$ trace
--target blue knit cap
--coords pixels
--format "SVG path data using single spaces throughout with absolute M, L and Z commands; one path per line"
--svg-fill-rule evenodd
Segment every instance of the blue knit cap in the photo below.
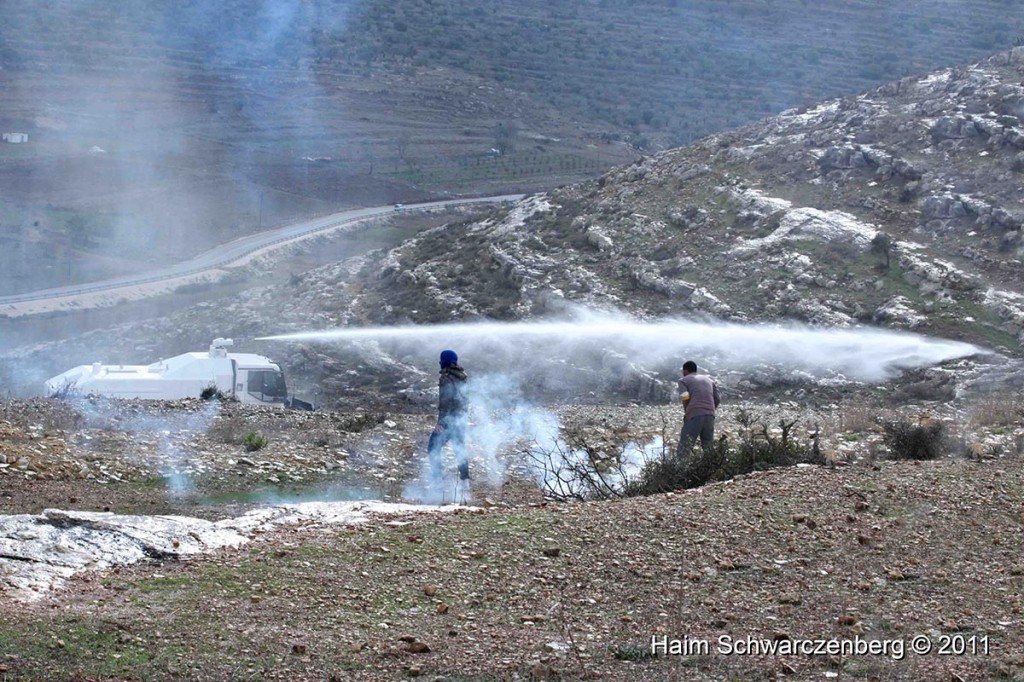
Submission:
M 458 357 L 455 351 L 449 349 L 441 352 L 440 357 L 440 366 L 442 369 L 452 365 L 456 365 L 458 362 Z

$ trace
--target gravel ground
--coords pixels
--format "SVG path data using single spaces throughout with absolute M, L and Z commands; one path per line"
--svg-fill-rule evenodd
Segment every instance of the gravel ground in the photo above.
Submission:
M 532 679 L 699 680 L 760 679 L 1024 679 L 1024 480 L 1021 414 L 975 421 L 958 435 L 971 457 L 951 456 L 925 463 L 878 460 L 878 427 L 854 403 L 812 409 L 795 403 L 774 403 L 765 419 L 802 415 L 801 435 L 819 425 L 832 466 L 770 470 L 680 493 L 598 502 L 545 502 L 534 483 L 515 477 L 499 488 L 474 487 L 473 506 L 454 514 L 384 515 L 358 527 L 311 525 L 273 530 L 240 547 L 185 561 L 161 561 L 74 576 L 65 589 L 30 604 L 11 604 L 0 630 L 0 671 L 10 679 L 147 680 L 391 680 L 412 677 L 452 680 Z M 0 476 L 0 504 L 4 513 L 37 512 L 48 506 L 139 513 L 172 512 L 223 519 L 274 494 L 362 490 L 388 494 L 415 473 L 431 418 L 424 414 L 284 413 L 223 404 L 208 424 L 205 403 L 79 405 L 32 400 L 0 407 L 0 444 L 6 460 Z M 677 423 L 677 409 L 624 406 L 559 408 L 563 424 L 600 443 L 656 433 Z M 805 639 L 889 646 L 889 655 L 724 655 L 728 642 L 794 647 Z M 923 405 L 902 411 L 952 422 L 962 416 L 951 405 Z M 247 453 L 241 443 L 251 430 L 268 435 L 266 448 Z M 191 471 L 192 488 L 173 496 L 174 471 Z M 720 431 L 735 431 L 740 405 L 723 413 Z M 934 646 L 927 656 L 910 652 L 915 636 Z M 664 642 L 675 650 L 651 656 L 652 637 Z

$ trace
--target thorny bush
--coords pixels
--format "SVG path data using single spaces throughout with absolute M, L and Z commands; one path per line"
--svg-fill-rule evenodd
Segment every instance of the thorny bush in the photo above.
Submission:
M 946 436 L 944 423 L 936 420 L 924 419 L 916 423 L 903 419 L 883 422 L 884 435 L 883 440 L 890 451 L 891 457 L 898 460 L 930 460 L 939 458 L 946 444 Z
M 737 442 L 731 443 L 724 434 L 707 451 L 697 446 L 679 460 L 673 451 L 663 452 L 661 457 L 646 464 L 638 476 L 629 481 L 624 491 L 626 495 L 646 495 L 698 487 L 714 482 L 728 480 L 742 474 L 803 463 L 824 464 L 824 459 L 819 450 L 817 430 L 807 442 L 793 436 L 799 420 L 780 419 L 777 431 L 768 427 L 764 421 L 758 421 L 745 409 L 736 417 L 740 427 Z
M 737 419 L 741 427 L 735 444 L 723 435 L 707 451 L 697 446 L 681 460 L 676 458 L 674 437 L 666 426 L 663 430 L 659 447 L 639 448 L 634 444 L 621 444 L 616 452 L 610 453 L 578 436 L 560 441 L 548 448 L 533 448 L 527 453 L 542 476 L 542 485 L 545 495 L 559 501 L 639 496 L 697 487 L 713 482 L 727 480 L 749 472 L 804 463 L 825 464 L 818 445 L 818 431 L 805 441 L 793 435 L 798 421 L 780 420 L 777 429 L 769 428 L 763 420 L 757 420 L 748 412 L 742 410 Z M 630 451 L 644 453 L 645 460 L 638 463 Z

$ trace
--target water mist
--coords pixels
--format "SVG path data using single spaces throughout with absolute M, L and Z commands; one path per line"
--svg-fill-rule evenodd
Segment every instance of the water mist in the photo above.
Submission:
M 827 329 L 795 324 L 743 324 L 675 319 L 647 322 L 620 315 L 579 310 L 570 319 L 512 322 L 484 322 L 336 329 L 265 336 L 262 340 L 359 345 L 369 342 L 391 351 L 396 357 L 432 360 L 442 348 L 456 348 L 472 378 L 467 382 L 471 415 L 466 437 L 473 482 L 482 480 L 493 486 L 505 481 L 508 451 L 527 453 L 522 463 L 546 491 L 561 485 L 559 493 L 571 497 L 586 493 L 563 481 L 559 473 L 585 457 L 562 440 L 560 419 L 553 412 L 537 405 L 538 373 L 546 386 L 554 381 L 564 383 L 567 396 L 582 388 L 581 374 L 612 352 L 638 367 L 677 367 L 690 358 L 711 374 L 757 372 L 767 366 L 799 375 L 805 380 L 881 382 L 902 372 L 976 354 L 981 350 L 974 345 L 899 331 L 870 328 Z M 418 477 L 407 484 L 403 497 L 435 503 L 457 501 L 467 493 L 456 484 L 453 461 L 447 458 L 443 480 L 434 480 L 424 452 Z M 623 471 L 638 471 L 645 461 L 665 451 L 660 442 L 630 444 L 622 454 L 627 461 Z

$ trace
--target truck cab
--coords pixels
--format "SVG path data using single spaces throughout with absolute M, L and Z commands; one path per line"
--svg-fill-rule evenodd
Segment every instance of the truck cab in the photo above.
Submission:
M 269 366 L 264 365 L 253 367 L 236 366 L 236 375 L 234 396 L 243 402 L 252 402 L 262 404 L 283 404 L 287 397 L 287 389 L 283 374 L 276 365 Z

